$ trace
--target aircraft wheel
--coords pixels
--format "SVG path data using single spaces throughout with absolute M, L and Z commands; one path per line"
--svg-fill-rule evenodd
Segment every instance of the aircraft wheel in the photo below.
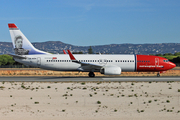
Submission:
M 157 77 L 160 77 L 160 73 L 157 73 Z
M 89 77 L 95 77 L 95 74 L 93 72 L 89 72 Z

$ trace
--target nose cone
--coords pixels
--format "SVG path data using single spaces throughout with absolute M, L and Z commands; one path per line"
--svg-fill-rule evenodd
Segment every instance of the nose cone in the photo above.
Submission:
M 175 66 L 176 68 L 176 64 L 175 64 L 171 62 L 169 62 L 170 69 L 174 68 Z

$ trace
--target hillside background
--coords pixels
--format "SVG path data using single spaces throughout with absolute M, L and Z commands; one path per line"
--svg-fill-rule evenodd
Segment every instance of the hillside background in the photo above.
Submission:
M 117 44 L 103 45 L 91 46 L 91 49 L 92 47 L 94 53 L 111 54 L 146 54 L 144 55 L 155 54 L 153 55 L 160 54 L 171 53 L 173 54 L 177 52 L 180 52 L 180 43 L 159 43 L 155 44 Z M 46 42 L 38 42 L 32 43 L 36 48 L 44 51 L 56 54 L 57 53 L 62 54 L 63 52 L 63 50 L 71 50 L 71 52 L 82 52 L 85 54 L 87 54 L 90 46 L 77 46 L 69 44 L 64 43 L 60 41 L 50 41 Z M 0 54 L 14 53 L 11 42 L 0 42 Z

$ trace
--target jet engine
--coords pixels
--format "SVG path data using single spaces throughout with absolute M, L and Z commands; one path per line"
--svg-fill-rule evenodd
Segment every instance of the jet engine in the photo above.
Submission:
M 121 68 L 117 66 L 106 66 L 104 67 L 100 70 L 101 75 L 102 74 L 107 75 L 120 75 L 121 73 Z

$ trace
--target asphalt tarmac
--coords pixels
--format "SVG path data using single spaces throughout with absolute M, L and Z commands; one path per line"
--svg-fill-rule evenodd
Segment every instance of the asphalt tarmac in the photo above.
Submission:
M 0 77 L 0 82 L 93 82 L 91 81 L 96 82 L 97 80 L 97 82 L 101 81 L 102 82 L 132 82 L 130 81 L 139 82 L 148 82 L 152 81 L 151 82 L 155 81 L 159 82 L 174 81 L 180 81 L 180 77 L 179 76 L 165 77 L 97 77 L 93 78 L 85 77 L 48 77 L 50 76 L 46 77 L 28 77 L 30 76 L 26 77 L 16 77 L 12 76 L 14 77 Z

